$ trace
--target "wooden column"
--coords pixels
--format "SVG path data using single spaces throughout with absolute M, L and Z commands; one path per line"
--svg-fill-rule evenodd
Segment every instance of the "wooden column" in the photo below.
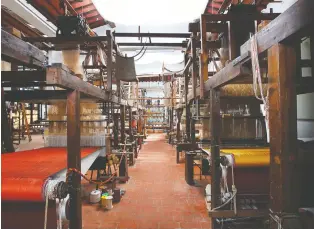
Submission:
M 207 42 L 206 37 L 206 22 L 205 15 L 202 14 L 200 20 L 200 24 L 201 42 L 201 47 L 200 66 L 200 98 L 203 99 L 204 97 L 204 81 L 205 83 L 208 79 L 208 49 L 206 45 Z
M 67 168 L 74 168 L 81 171 L 81 164 L 80 141 L 80 92 L 75 90 L 69 93 L 67 97 Z M 82 229 L 82 214 L 81 191 L 81 178 L 79 174 L 73 172 L 70 186 L 72 187 L 70 190 L 70 208 L 69 215 L 70 220 L 69 229 Z
M 186 131 L 187 141 L 190 141 L 190 122 L 189 118 L 190 114 L 189 104 L 187 96 L 189 91 L 188 87 L 189 83 L 189 71 L 185 71 L 185 100 L 186 116 Z M 186 54 L 184 58 L 185 58 L 185 65 L 186 65 L 188 61 L 187 54 Z
M 33 124 L 33 116 L 34 104 L 32 103 L 29 104 L 30 110 L 30 124 Z
M 4 152 L 3 147 L 4 146 L 7 152 L 13 152 L 15 151 L 13 143 L 11 128 L 10 128 L 8 116 L 7 112 L 6 107 L 4 96 L 4 91 L 2 87 L 1 106 L 1 119 L 2 123 L 1 128 L 2 139 L 1 137 L 2 144 L 2 148 L 1 146 L 2 152 Z
M 132 108 L 130 105 L 129 110 L 129 127 L 130 141 L 133 142 L 133 137 L 132 122 L 133 117 L 132 114 Z
M 113 63 L 112 59 L 113 47 L 113 39 L 111 35 L 111 31 L 109 30 L 106 31 L 106 36 L 108 37 L 107 44 L 107 78 L 107 91 L 111 91 L 112 89 L 112 81 Z
M 194 99 L 196 97 L 197 79 L 197 75 L 198 71 L 197 64 L 196 44 L 196 35 L 194 32 L 191 38 L 192 39 L 191 42 L 192 61 L 192 95 Z
M 120 105 L 120 114 L 121 130 L 121 143 L 124 144 L 125 142 L 125 107 L 124 105 Z
M 169 131 L 170 135 L 169 133 L 169 144 L 171 143 L 172 139 L 172 134 L 171 134 L 173 130 L 173 124 L 174 108 L 172 107 L 170 108 L 169 109 L 169 113 L 170 123 L 169 127 L 170 126 Z
M 181 141 L 181 124 L 180 126 L 181 122 L 181 117 L 182 113 L 181 109 L 177 109 L 176 111 L 177 115 L 177 120 L 176 133 L 177 143 Z
M 191 115 L 190 120 L 190 127 L 191 125 L 190 130 L 191 131 L 190 136 L 192 145 L 195 145 L 196 144 L 196 140 L 195 125 L 195 120 Z M 194 99 L 193 101 L 195 104 L 196 99 Z
M 219 90 L 215 89 L 211 89 L 213 90 L 210 90 L 210 120 L 211 124 L 210 128 L 211 136 L 211 195 L 212 193 L 211 202 L 211 207 L 212 209 L 220 205 L 219 199 L 220 191 L 220 177 L 219 173 L 220 161 L 220 130 L 221 126 L 220 107 L 220 94 Z
M 113 113 L 113 119 L 114 127 L 113 125 L 114 141 L 114 147 L 117 148 L 119 144 L 119 114 L 117 113 Z
M 269 92 L 269 116 L 270 138 L 270 199 L 270 208 L 274 212 L 297 213 L 300 201 L 300 187 L 299 182 L 300 180 L 297 159 L 297 128 L 296 89 L 295 81 L 296 69 L 296 54 L 294 48 L 281 44 L 277 44 L 268 50 Z

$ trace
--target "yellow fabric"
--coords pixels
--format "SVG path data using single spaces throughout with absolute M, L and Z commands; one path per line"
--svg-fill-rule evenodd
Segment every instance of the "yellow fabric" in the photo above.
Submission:
M 256 167 L 269 166 L 270 164 L 270 149 L 268 148 L 237 148 L 233 149 L 221 149 L 220 155 L 233 155 L 233 156 L 235 163 L 235 167 Z M 204 149 L 209 152 L 211 150 L 209 149 Z

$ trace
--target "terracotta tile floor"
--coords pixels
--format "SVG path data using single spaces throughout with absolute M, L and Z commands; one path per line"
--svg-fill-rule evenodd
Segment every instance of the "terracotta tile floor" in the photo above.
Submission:
M 169 229 L 182 228 L 191 229 L 210 228 L 210 219 L 208 216 L 204 201 L 203 188 L 190 186 L 186 184 L 184 176 L 184 164 L 176 164 L 175 159 L 175 149 L 165 142 L 165 134 L 151 134 L 144 145 L 134 166 L 129 168 L 129 174 L 131 178 L 128 183 L 117 186 L 126 190 L 126 194 L 122 198 L 120 203 L 114 205 L 112 210 L 106 211 L 94 205 L 84 204 L 83 209 L 83 229 L 146 229 Z

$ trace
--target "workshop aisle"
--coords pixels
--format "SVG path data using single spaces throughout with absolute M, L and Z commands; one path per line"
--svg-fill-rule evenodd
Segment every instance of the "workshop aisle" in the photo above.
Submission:
M 163 229 L 186 228 L 190 229 L 195 228 L 210 228 L 210 222 L 205 205 L 204 200 L 203 188 L 192 187 L 186 184 L 184 176 L 184 164 L 177 165 L 175 161 L 175 149 L 166 142 L 164 134 L 150 134 L 144 145 L 134 166 L 129 168 L 131 180 L 127 183 L 118 187 L 125 189 L 126 193 L 123 197 L 120 203 L 114 205 L 113 209 L 109 211 L 105 211 L 94 206 L 84 204 L 83 209 L 83 225 L 84 229 L 110 229 L 117 228 L 132 229 L 138 228 L 145 229 L 156 228 Z

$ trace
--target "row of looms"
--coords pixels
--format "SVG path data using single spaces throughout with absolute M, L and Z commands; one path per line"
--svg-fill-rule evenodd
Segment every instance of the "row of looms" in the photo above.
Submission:
M 127 182 L 130 177 L 128 167 L 134 165 L 145 136 L 145 108 L 142 101 L 137 99 L 143 97 L 137 86 L 138 80 L 135 73 L 134 60 L 121 55 L 120 50 L 114 38 L 120 34 L 112 34 L 109 29 L 106 36 L 98 36 L 91 30 L 105 20 L 94 20 L 83 14 L 77 13 L 68 1 L 33 1 L 33 6 L 38 9 L 46 8 L 46 13 L 53 9 L 58 9 L 60 16 L 46 15 L 58 27 L 55 37 L 44 36 L 28 26 L 20 17 L 1 6 L 6 18 L 2 21 L 1 40 L 1 48 L 2 70 L 1 74 L 2 102 L 2 228 L 57 228 L 57 224 L 63 222 L 73 229 L 82 228 L 82 196 L 84 192 L 81 182 L 81 175 L 96 185 L 96 189 L 108 187 L 114 190 L 119 182 Z M 32 136 L 37 128 L 44 137 L 44 148 L 14 152 L 18 144 L 25 139 L 32 142 Z M 61 51 L 63 63 L 53 63 L 51 51 Z M 85 56 L 83 64 L 79 62 L 81 55 Z M 91 170 L 91 177 L 86 177 L 87 170 Z M 92 175 L 96 170 L 96 176 Z M 126 66 L 123 71 L 122 65 Z
M 200 179 L 205 176 L 210 176 L 210 181 L 205 189 L 205 203 L 212 221 L 212 228 L 313 228 L 314 184 L 310 176 L 314 169 L 313 159 L 313 141 L 302 141 L 297 139 L 297 95 L 314 93 L 313 63 L 314 49 L 313 17 L 314 1 L 298 0 L 282 14 L 272 13 L 261 13 L 255 5 L 231 4 L 226 14 L 202 14 L 200 20 L 189 24 L 190 36 L 185 53 L 185 67 L 183 72 L 184 82 L 180 85 L 182 92 L 180 101 L 171 108 L 169 119 L 169 142 L 177 147 L 176 162 L 181 163 L 184 155 L 186 182 L 190 185 L 199 185 L 204 180 L 196 180 L 196 171 L 200 170 Z M 310 59 L 301 58 L 301 44 L 306 39 L 310 39 Z M 311 68 L 309 75 L 301 76 L 304 67 Z
M 57 228 L 57 223 L 68 223 L 70 229 L 82 229 L 82 192 L 81 176 L 96 185 L 96 189 L 108 188 L 115 189 L 119 182 L 127 182 L 132 176 L 127 167 L 134 165 L 147 134 L 151 132 L 167 132 L 168 143 L 176 146 L 176 163 L 181 163 L 184 155 L 186 184 L 193 186 L 204 185 L 204 203 L 212 220 L 212 228 L 313 228 L 314 214 L 314 185 L 311 176 L 314 165 L 313 141 L 300 141 L 297 137 L 297 95 L 314 93 L 313 63 L 314 49 L 313 40 L 314 2 L 310 0 L 299 0 L 283 13 L 261 13 L 259 6 L 268 0 L 253 1 L 257 4 L 231 4 L 226 14 L 221 11 L 235 1 L 220 1 L 217 11 L 218 1 L 211 1 L 212 13 L 206 12 L 188 26 L 189 33 L 121 33 L 106 30 L 105 36 L 98 36 L 92 29 L 105 24 L 114 27 L 113 23 L 101 17 L 91 1 L 54 0 L 50 1 L 34 0 L 30 3 L 57 27 L 56 35 L 45 36 L 35 29 L 28 26 L 21 18 L 2 6 L 1 56 L 2 60 L 2 168 L 2 227 L 7 228 Z M 182 49 L 184 56 L 184 69 L 175 72 L 163 67 L 162 75 L 137 76 L 135 70 L 135 56 L 129 57 L 122 53 L 121 47 L 142 47 L 143 55 L 148 47 L 165 47 Z M 32 142 L 32 135 L 38 128 L 43 136 L 44 148 L 15 152 L 15 146 L 25 139 Z M 161 82 L 165 97 L 149 97 L 139 83 Z M 310 59 L 301 58 L 301 43 L 306 39 L 310 40 Z M 186 40 L 175 43 L 153 43 L 150 38 L 181 38 Z M 139 38 L 139 42 L 116 42 L 117 37 Z M 302 75 L 303 68 L 311 68 L 311 76 Z M 51 53 L 59 50 L 61 57 L 57 59 Z M 91 178 L 85 176 L 90 169 Z M 62 58 L 63 63 L 53 62 Z M 149 42 L 142 42 L 142 38 L 147 38 Z

